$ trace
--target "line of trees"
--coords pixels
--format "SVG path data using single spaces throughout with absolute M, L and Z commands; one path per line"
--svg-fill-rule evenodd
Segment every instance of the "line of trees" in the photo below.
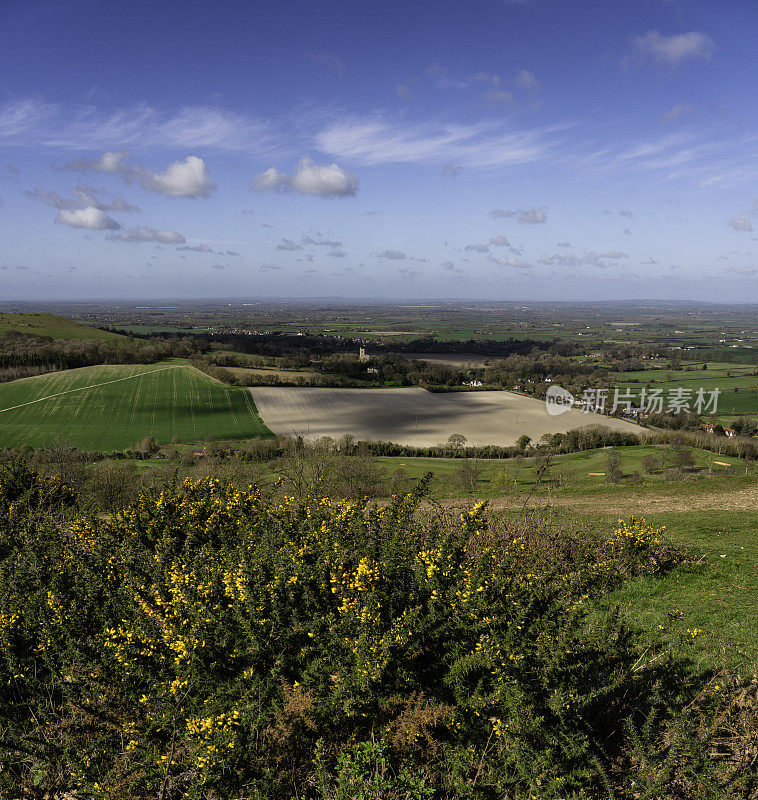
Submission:
M 122 341 L 54 339 L 50 337 L 8 330 L 0 338 L 0 382 L 42 373 L 103 364 L 148 364 L 172 357 L 189 358 L 199 353 L 199 344 L 195 339 L 177 338 L 168 340 L 156 339 L 130 339 Z

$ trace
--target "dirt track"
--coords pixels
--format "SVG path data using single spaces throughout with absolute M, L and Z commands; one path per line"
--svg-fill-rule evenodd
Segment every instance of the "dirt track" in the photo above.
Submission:
M 463 434 L 470 445 L 513 445 L 520 435 L 526 434 L 536 441 L 544 434 L 600 424 L 618 430 L 638 432 L 639 428 L 630 422 L 585 413 L 572 409 L 559 416 L 548 415 L 543 401 L 508 392 L 487 391 L 479 392 L 432 393 L 420 388 L 384 389 L 335 389 L 274 387 L 255 387 L 250 390 L 262 419 L 273 433 L 284 435 L 296 433 L 310 439 L 326 436 L 336 438 L 350 433 L 358 439 L 388 441 L 415 446 L 432 446 L 446 441 L 452 433 Z

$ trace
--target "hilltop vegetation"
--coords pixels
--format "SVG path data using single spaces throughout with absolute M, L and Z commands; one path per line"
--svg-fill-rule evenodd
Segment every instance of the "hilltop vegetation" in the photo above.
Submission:
M 114 342 L 122 342 L 127 341 L 126 337 L 119 334 L 107 331 L 54 314 L 34 313 L 0 313 L 0 336 L 10 331 L 14 331 L 24 334 L 30 334 L 58 339 L 79 340 L 98 340 Z
M 707 798 L 748 798 L 756 787 L 751 753 L 756 738 L 754 686 L 732 673 L 703 671 L 691 657 L 700 632 L 682 611 L 672 608 L 658 633 L 644 634 L 602 603 L 608 592 L 641 580 L 655 582 L 676 566 L 677 554 L 664 546 L 661 530 L 637 520 L 576 534 L 529 517 L 492 521 L 482 502 L 460 513 L 423 513 L 423 486 L 381 508 L 306 493 L 300 500 L 206 479 L 165 487 L 108 516 L 86 509 L 73 491 L 17 462 L 4 467 L 0 480 L 0 716 L 6 758 L 0 788 L 9 797 L 71 796 L 101 798 L 236 798 L 329 800 L 494 798 Z

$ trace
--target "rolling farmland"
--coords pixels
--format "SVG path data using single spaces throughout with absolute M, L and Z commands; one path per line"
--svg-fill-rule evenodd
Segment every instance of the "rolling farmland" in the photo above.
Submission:
M 10 331 L 15 331 L 25 334 L 32 334 L 42 336 L 49 336 L 55 339 L 120 341 L 127 342 L 127 338 L 118 334 L 102 330 L 58 315 L 52 314 L 0 313 L 0 335 Z
M 250 394 L 242 388 L 225 386 L 187 365 L 162 363 L 153 365 L 107 366 L 88 367 L 0 384 L 0 446 L 19 446 L 25 444 L 37 447 L 61 438 L 83 449 L 107 450 L 134 447 L 144 436 L 152 436 L 160 443 L 169 443 L 174 436 L 183 442 L 202 441 L 208 434 L 213 440 L 246 438 L 271 435 L 258 416 Z
M 357 439 L 390 441 L 414 446 L 431 446 L 446 441 L 451 433 L 463 434 L 471 445 L 514 445 L 519 436 L 525 434 L 536 440 L 545 433 L 561 432 L 598 423 L 619 430 L 637 432 L 640 428 L 626 421 L 571 410 L 559 416 L 549 416 L 543 401 L 508 392 L 488 391 L 465 393 L 432 393 L 420 388 L 386 389 L 336 389 L 257 387 L 250 389 L 262 419 L 273 432 L 282 435 L 296 433 L 310 439 L 326 436 L 337 437 L 352 433 Z

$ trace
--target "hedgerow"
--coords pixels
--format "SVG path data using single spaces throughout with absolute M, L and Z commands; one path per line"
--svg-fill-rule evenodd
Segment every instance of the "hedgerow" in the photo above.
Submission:
M 633 519 L 573 560 L 535 549 L 533 538 L 490 527 L 484 502 L 451 517 L 423 506 L 424 485 L 383 505 L 313 495 L 273 499 L 253 485 L 242 492 L 214 478 L 169 485 L 110 515 L 80 510 L 72 491 L 18 463 L 4 467 L 0 492 L 0 797 L 136 798 L 494 798 L 689 797 L 694 786 L 714 793 L 749 788 L 749 765 L 741 762 L 724 771 L 699 756 L 707 740 L 695 727 L 676 728 L 684 708 L 691 717 L 711 713 L 721 696 L 707 691 L 682 654 L 646 651 L 616 610 L 598 615 L 592 600 L 631 575 L 659 572 L 659 532 Z

